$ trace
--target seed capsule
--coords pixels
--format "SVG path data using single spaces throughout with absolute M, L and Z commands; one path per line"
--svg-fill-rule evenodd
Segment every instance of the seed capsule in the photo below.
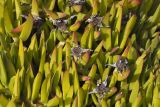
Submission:
M 117 68 L 119 73 L 123 73 L 121 72 L 128 69 L 128 60 L 126 59 L 119 59 L 116 63 L 112 64 L 107 64 L 104 66 L 111 66 Z
M 98 94 L 100 99 L 102 99 L 105 95 L 106 93 L 110 91 L 110 89 L 105 86 L 107 86 L 107 82 L 108 78 L 107 76 L 106 80 L 99 84 L 100 83 L 97 83 L 97 87 L 93 89 L 94 90 L 88 93 L 89 94 L 97 93 Z
M 78 59 L 81 57 L 82 53 L 82 48 L 78 46 L 78 47 L 71 48 L 72 55 L 76 56 Z
M 69 6 L 80 5 L 82 5 L 87 1 L 83 0 L 70 0 L 69 2 Z
M 93 15 L 88 19 L 85 21 L 93 24 L 93 25 L 99 27 L 103 27 L 102 22 L 103 17 L 101 17 L 97 15 Z
M 64 32 L 68 32 L 67 28 L 68 20 L 67 20 L 60 18 L 61 19 L 57 19 L 55 20 L 51 19 L 52 22 L 54 26 L 56 26 L 60 31 Z
M 122 71 L 127 69 L 128 67 L 128 60 L 126 59 L 121 59 L 117 61 L 116 64 L 117 69 L 122 72 Z
M 76 47 L 71 48 L 72 56 L 78 57 L 77 58 L 78 61 L 81 57 L 83 53 L 90 51 L 93 51 L 90 49 L 84 49 L 82 48 L 78 45 L 74 46 Z
M 97 15 L 93 15 L 88 19 L 85 21 L 93 24 L 93 26 L 94 26 L 99 29 L 97 30 L 100 31 L 100 28 L 105 28 L 103 27 L 109 28 L 111 26 L 106 25 L 108 26 L 103 26 L 102 21 L 103 19 L 104 18 Z
M 68 30 L 67 25 L 69 21 L 70 20 L 76 17 L 76 15 L 73 15 L 68 18 L 66 18 L 62 17 L 64 18 L 54 19 L 51 18 L 49 19 L 55 27 L 59 30 L 64 33 L 70 33 Z
M 43 23 L 44 21 L 45 20 L 38 16 L 33 16 L 33 25 L 34 23 L 33 27 L 40 27 Z

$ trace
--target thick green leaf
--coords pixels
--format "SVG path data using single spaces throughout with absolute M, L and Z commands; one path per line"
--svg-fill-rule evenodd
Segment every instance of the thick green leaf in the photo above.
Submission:
M 30 35 L 32 30 L 33 23 L 33 19 L 31 15 L 29 15 L 25 23 L 21 33 L 20 36 L 20 38 L 24 41 L 26 41 Z

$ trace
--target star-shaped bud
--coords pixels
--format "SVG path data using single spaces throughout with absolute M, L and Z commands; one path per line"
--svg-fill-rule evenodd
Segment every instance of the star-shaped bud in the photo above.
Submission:
M 97 87 L 93 89 L 94 90 L 88 93 L 89 94 L 94 94 L 94 93 L 99 95 L 99 98 L 102 99 L 106 94 L 106 93 L 110 91 L 110 90 L 107 86 L 106 88 L 107 84 L 108 78 L 107 76 L 106 80 L 99 84 L 100 83 L 97 83 Z
M 80 59 L 83 53 L 88 52 L 93 50 L 89 49 L 84 49 L 82 48 L 78 45 L 74 46 L 72 49 L 71 47 L 72 56 L 75 56 L 77 59 L 78 61 Z
M 107 64 L 104 66 L 111 66 L 117 68 L 119 73 L 123 73 L 121 72 L 127 69 L 128 69 L 128 61 L 125 57 L 125 59 L 119 59 L 116 63 L 112 64 Z
M 71 6 L 78 5 L 82 5 L 87 1 L 83 0 L 69 0 L 69 5 Z

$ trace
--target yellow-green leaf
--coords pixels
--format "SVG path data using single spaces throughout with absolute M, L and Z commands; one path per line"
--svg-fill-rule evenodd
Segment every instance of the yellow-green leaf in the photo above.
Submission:
M 25 23 L 21 33 L 20 36 L 20 38 L 24 41 L 26 41 L 30 35 L 30 34 L 32 30 L 33 23 L 33 19 L 31 15 L 29 15 Z

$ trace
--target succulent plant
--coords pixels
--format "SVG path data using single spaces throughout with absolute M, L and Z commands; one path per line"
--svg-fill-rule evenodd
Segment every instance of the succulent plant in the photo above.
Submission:
M 31 107 L 44 106 L 51 107 L 57 106 L 62 107 L 125 107 L 160 107 L 160 0 L 1 0 L 0 3 L 0 107 Z

